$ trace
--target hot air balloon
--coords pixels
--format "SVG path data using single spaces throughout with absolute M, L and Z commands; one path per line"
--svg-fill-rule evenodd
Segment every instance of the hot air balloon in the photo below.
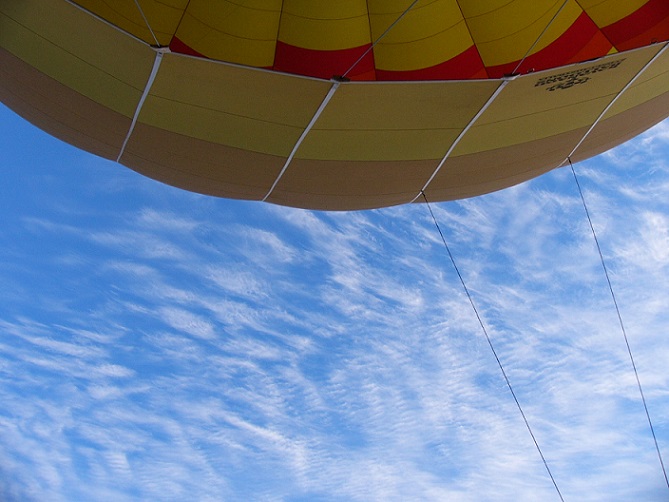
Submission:
M 298 207 L 331 210 L 374 208 L 416 201 L 422 193 L 434 202 L 469 197 L 509 187 L 565 164 L 604 152 L 669 116 L 669 1 L 657 0 L 351 0 L 337 2 L 314 0 L 117 0 L 1 0 L 0 5 L 0 99 L 17 113 L 56 137 L 163 182 L 192 191 L 223 197 L 264 201 Z

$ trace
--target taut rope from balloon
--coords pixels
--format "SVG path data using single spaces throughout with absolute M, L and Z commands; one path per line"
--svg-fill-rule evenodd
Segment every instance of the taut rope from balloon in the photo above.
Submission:
M 634 373 L 641 399 L 645 412 L 656 450 L 667 488 L 669 488 L 669 481 L 658 442 L 645 397 L 637 368 L 620 310 L 601 248 L 581 186 L 570 158 L 569 163 L 591 231 L 596 246 L 612 300 L 616 311 L 619 324 Z
M 501 372 L 529 433 L 540 456 L 544 466 L 561 501 L 564 502 L 564 499 L 550 468 L 526 416 L 500 359 L 490 337 L 487 329 L 478 310 L 471 294 L 457 265 L 453 255 L 447 242 L 425 193 L 421 191 L 422 196 L 424 200 L 447 253 L 451 263 L 459 279 L 461 285 L 466 295 L 483 333 Z

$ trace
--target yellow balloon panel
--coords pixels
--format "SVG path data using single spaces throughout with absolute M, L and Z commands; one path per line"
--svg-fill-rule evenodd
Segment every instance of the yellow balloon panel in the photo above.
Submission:
M 624 88 L 658 51 L 661 47 L 651 47 L 621 55 L 616 53 L 601 60 L 523 76 L 511 81 L 475 124 L 471 131 L 456 148 L 454 155 L 464 155 L 478 151 L 495 149 L 549 137 L 593 124 L 608 105 Z
M 326 1 L 300 0 L 284 0 L 279 38 L 283 42 L 294 46 L 323 51 L 345 49 L 362 46 L 371 42 L 368 14 L 366 0 L 341 0 L 336 2 Z
M 107 24 L 95 21 L 89 14 L 66 2 L 55 2 L 47 0 L 36 0 L 32 2 L 4 2 L 0 16 L 0 45 L 41 72 L 96 102 L 128 117 L 132 117 L 151 69 L 155 54 L 150 48 Z M 70 24 L 78 29 L 61 29 Z
M 669 51 L 665 51 L 656 58 L 618 99 L 607 113 L 605 118 L 609 118 L 622 112 L 629 110 L 649 101 L 669 91 Z M 652 54 L 659 52 L 660 46 L 656 46 L 648 49 L 634 51 L 637 52 L 648 52 Z
M 211 142 L 273 155 L 287 156 L 323 100 L 330 86 L 329 82 L 283 75 L 260 70 L 232 66 L 184 56 L 166 54 L 140 116 L 140 121 L 148 125 Z
M 176 33 L 177 38 L 197 52 L 207 54 L 208 58 L 259 67 L 269 67 L 273 65 L 276 46 L 276 37 L 279 30 L 279 23 L 281 15 L 281 0 L 270 0 L 255 2 L 248 2 L 241 6 L 238 2 L 227 1 L 191 0 Z
M 142 0 L 138 2 L 134 0 L 116 0 L 112 2 L 101 0 L 78 0 L 77 4 L 90 11 L 95 13 L 125 31 L 134 35 L 150 45 L 155 45 L 157 40 L 159 45 L 165 46 L 169 44 L 178 26 L 189 0 Z
M 573 161 L 580 161 L 604 152 L 632 138 L 648 129 L 649 125 L 654 124 L 666 118 L 669 107 L 669 89 L 666 85 L 660 88 L 661 92 L 658 96 L 633 107 L 615 114 L 609 115 L 596 126 L 580 145 L 572 157 Z
M 497 66 L 513 61 L 517 61 L 544 48 L 557 39 L 574 23 L 582 11 L 575 0 L 569 0 L 563 8 L 563 1 L 524 0 L 512 2 L 491 2 L 487 9 L 476 2 L 461 2 L 461 6 L 473 39 L 486 66 Z
M 500 84 L 496 81 L 479 81 L 475 82 L 459 82 L 429 83 L 343 84 L 338 89 L 298 151 L 296 156 L 301 159 L 328 160 L 410 160 L 441 159 L 457 136 L 467 125 Z
M 425 5 L 417 4 L 416 8 L 407 12 L 397 24 L 383 36 L 391 25 L 401 16 L 407 6 L 402 3 L 402 10 L 388 12 L 385 2 L 378 0 L 369 3 L 369 17 L 373 40 L 379 40 L 374 51 L 376 67 L 383 70 L 406 71 L 431 67 L 452 59 L 474 45 L 467 25 L 455 0 L 437 1 Z
M 608 26 L 622 19 L 636 11 L 646 4 L 649 0 L 627 0 L 623 2 L 616 0 L 578 0 L 581 6 L 595 22 L 600 27 Z
M 0 101 L 41 129 L 58 138 L 94 154 L 111 159 L 116 159 L 131 124 L 131 119 L 97 103 L 41 72 L 5 49 L 0 48 Z

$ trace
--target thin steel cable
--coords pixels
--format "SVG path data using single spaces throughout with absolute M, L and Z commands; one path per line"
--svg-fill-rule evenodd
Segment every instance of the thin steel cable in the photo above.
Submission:
M 139 3 L 139 0 L 135 0 L 135 4 L 137 7 L 148 29 L 156 44 L 156 47 L 160 47 L 161 45 L 152 28 L 144 12 Z
M 527 51 L 523 57 L 513 71 L 512 74 L 516 74 L 524 62 L 533 50 L 540 40 L 550 27 L 565 7 L 569 0 L 564 0 L 564 1 L 560 8 L 558 9 L 549 22 L 534 42 Z
M 638 388 L 654 443 L 657 454 L 667 487 L 669 490 L 669 481 L 649 411 L 638 372 L 619 307 L 610 278 L 597 235 L 594 228 L 588 207 L 578 178 L 570 158 L 568 160 L 581 200 L 591 231 L 596 246 L 612 300 L 616 311 L 620 327 L 635 376 Z
M 440 236 L 448 255 L 452 265 L 458 277 L 462 287 L 467 297 L 489 346 L 501 372 L 529 433 L 540 456 L 544 466 L 561 501 L 565 501 L 542 451 L 519 401 L 495 348 L 489 335 L 488 331 L 476 306 L 472 296 L 456 263 L 453 255 L 442 231 L 439 225 L 429 202 L 424 192 L 422 194 L 430 214 Z
M 342 74 L 344 78 L 370 53 L 379 42 L 383 38 L 387 35 L 390 30 L 417 4 L 419 0 L 414 0 L 400 15 L 364 52 L 348 69 L 347 71 Z

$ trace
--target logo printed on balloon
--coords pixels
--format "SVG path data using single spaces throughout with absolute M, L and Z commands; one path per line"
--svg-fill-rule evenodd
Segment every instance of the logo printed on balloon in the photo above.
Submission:
M 583 84 L 589 81 L 592 74 L 616 68 L 624 61 L 624 58 L 608 62 L 550 76 L 541 78 L 535 83 L 535 87 L 548 86 L 546 90 L 551 91 L 568 89 L 576 85 Z

